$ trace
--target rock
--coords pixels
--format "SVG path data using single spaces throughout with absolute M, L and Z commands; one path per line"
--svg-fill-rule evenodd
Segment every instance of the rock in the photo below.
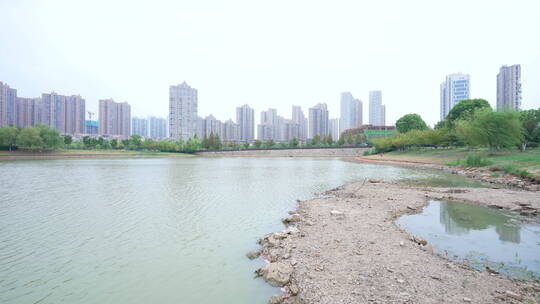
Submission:
M 263 276 L 266 282 L 273 286 L 281 287 L 288 283 L 293 270 L 292 266 L 284 263 L 278 262 L 270 263 L 265 266 L 257 271 L 258 274 Z
M 282 299 L 283 300 L 281 296 L 277 295 L 272 295 L 272 296 L 268 302 L 268 304 L 278 304 L 282 303 Z
M 292 282 L 289 286 L 289 290 L 292 296 L 293 295 L 297 295 L 299 291 L 299 289 L 297 285 L 293 283 Z
M 286 217 L 282 219 L 282 222 L 285 224 L 287 224 L 301 221 L 301 216 L 299 214 L 295 213 L 290 216 L 291 217 Z
M 397 282 L 401 284 L 403 284 L 405 281 L 401 279 L 398 279 Z
M 470 303 L 472 302 L 472 299 L 465 297 L 463 298 L 463 302 Z
M 382 181 L 378 179 L 369 179 L 368 182 L 371 183 L 381 183 Z
M 422 245 L 423 246 L 427 245 L 427 241 L 415 236 L 411 236 L 410 239 L 412 241 L 418 244 L 418 245 Z
M 409 205 L 407 205 L 406 208 L 410 210 L 415 210 L 417 209 Z
M 404 242 L 402 241 L 400 241 L 399 244 L 399 246 L 403 247 L 404 246 Z
M 511 291 L 507 291 L 509 290 L 505 291 L 505 295 L 508 297 L 512 298 L 516 300 L 521 301 L 523 300 L 523 297 Z
M 330 213 L 331 215 L 336 216 L 340 216 L 344 215 L 344 213 L 340 211 L 336 210 L 331 210 Z
M 298 263 L 297 262 L 296 260 L 291 260 L 291 262 L 290 262 L 292 266 L 294 266 Z
M 294 234 L 299 232 L 299 229 L 298 228 L 294 226 L 291 226 L 289 227 L 285 230 L 284 231 L 285 233 L 290 234 Z
M 251 251 L 247 253 L 246 254 L 247 257 L 252 260 L 258 258 L 260 256 L 261 252 L 260 250 L 253 250 L 255 251 Z

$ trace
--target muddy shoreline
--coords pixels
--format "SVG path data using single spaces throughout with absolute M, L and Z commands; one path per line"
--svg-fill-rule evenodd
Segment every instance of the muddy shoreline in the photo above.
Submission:
M 283 294 L 273 296 L 268 303 L 497 303 L 538 303 L 540 294 L 540 285 L 536 282 L 513 281 L 502 275 L 478 271 L 465 264 L 451 261 L 435 253 L 432 246 L 400 229 L 393 221 L 402 214 L 418 212 L 431 199 L 464 201 L 501 209 L 508 209 L 536 217 L 540 211 L 540 193 L 536 192 L 501 189 L 475 188 L 439 188 L 407 186 L 401 183 L 371 180 L 346 185 L 326 192 L 321 197 L 298 202 L 298 209 L 289 217 L 282 220 L 288 228 L 283 231 L 269 234 L 260 240 L 261 250 L 249 254 L 253 258 L 259 255 L 270 263 L 256 272 L 271 284 L 282 287 Z

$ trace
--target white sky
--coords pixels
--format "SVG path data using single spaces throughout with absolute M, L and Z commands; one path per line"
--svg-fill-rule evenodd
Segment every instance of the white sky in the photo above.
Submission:
M 32 97 L 54 90 L 61 95 L 80 94 L 87 100 L 87 108 L 96 112 L 98 99 L 107 98 L 130 102 L 133 116 L 156 115 L 166 117 L 168 110 L 168 86 L 185 81 L 199 90 L 199 115 L 212 114 L 222 120 L 235 117 L 235 107 L 246 103 L 255 108 L 257 122 L 261 111 L 270 107 L 277 108 L 279 115 L 290 117 L 292 104 L 301 105 L 307 116 L 307 108 L 321 102 L 328 103 L 331 117 L 339 117 L 339 92 L 350 91 L 364 102 L 364 122 L 367 122 L 368 90 L 382 89 L 388 124 L 408 113 L 418 113 L 431 125 L 439 118 L 439 85 L 447 74 L 461 72 L 471 74 L 471 97 L 486 98 L 494 105 L 496 96 L 496 75 L 501 65 L 520 63 L 522 67 L 523 91 L 523 108 L 540 107 L 540 0 L 472 1 L 404 1 L 313 1 L 255 1 L 148 1 L 0 0 L 0 80 L 17 89 L 19 96 Z

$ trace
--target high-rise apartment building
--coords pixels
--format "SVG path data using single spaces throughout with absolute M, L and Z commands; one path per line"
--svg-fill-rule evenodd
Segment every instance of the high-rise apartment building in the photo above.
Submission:
M 240 128 L 239 124 L 236 123 L 230 119 L 223 123 L 223 128 L 221 141 L 231 142 L 236 142 L 240 141 Z
M 77 95 L 68 96 L 60 95 L 55 92 L 43 93 L 41 99 L 41 104 L 39 113 L 40 117 L 40 122 L 53 128 L 54 128 L 63 134 L 81 134 L 85 133 L 85 113 L 86 115 L 85 101 L 81 96 Z
M 144 118 L 134 117 L 133 117 L 131 121 L 131 135 L 135 135 L 136 134 L 144 137 L 149 136 L 148 124 L 148 120 Z
M 456 74 L 451 74 L 447 76 L 445 80 L 440 86 L 440 120 L 444 120 L 452 108 L 462 100 L 469 99 L 470 93 L 470 76 L 467 74 L 463 74 L 460 73 Z
M 329 133 L 332 137 L 333 140 L 337 140 L 340 138 L 341 130 L 340 126 L 341 120 L 342 119 L 334 118 L 329 120 Z
M 16 101 L 16 105 L 15 124 L 17 127 L 34 126 L 40 122 L 40 112 L 41 98 L 29 98 L 17 97 Z
M 198 111 L 198 93 L 196 89 L 192 88 L 185 82 L 176 86 L 169 86 L 169 129 L 170 137 L 177 139 L 187 140 L 195 135 L 197 131 Z
M 261 111 L 260 119 L 260 123 L 257 127 L 257 138 L 260 140 L 266 141 L 271 139 L 276 141 L 278 138 L 279 128 L 279 124 L 278 117 L 276 109 L 269 108 L 267 111 Z
M 203 121 L 204 121 L 203 126 L 203 130 L 202 134 L 204 139 L 204 136 L 209 137 L 211 134 L 219 136 L 221 139 L 223 136 L 222 131 L 223 125 L 222 127 L 222 122 L 214 117 L 213 115 L 208 115 L 210 116 L 205 117 Z
M 240 137 L 239 140 L 243 142 L 250 142 L 254 140 L 254 110 L 246 104 L 236 108 L 236 121 L 239 126 Z
M 98 133 L 99 128 L 98 125 L 98 121 L 92 120 L 86 120 L 85 125 L 86 127 L 85 134 L 90 135 L 97 135 Z
M 299 125 L 299 134 L 298 138 L 302 141 L 304 141 L 307 139 L 308 127 L 308 121 L 305 116 L 300 106 L 294 106 L 293 104 L 292 109 L 292 121 L 295 123 Z
M 522 90 L 521 85 L 521 68 L 519 64 L 516 65 L 508 66 L 505 65 L 501 67 L 498 75 L 497 76 L 497 111 L 508 110 L 514 110 L 519 111 L 521 108 L 522 95 L 521 97 Z
M 128 138 L 131 134 L 131 106 L 126 102 L 118 103 L 111 99 L 107 99 L 103 100 L 99 100 L 99 135 L 106 136 L 115 136 L 123 138 Z
M 327 136 L 329 133 L 329 114 L 326 103 L 320 103 L 309 109 L 309 123 L 308 138 L 312 139 L 314 136 L 318 135 L 321 137 Z
M 356 128 L 361 126 L 363 122 L 362 116 L 363 114 L 363 104 L 359 99 L 355 99 L 350 92 L 344 92 L 341 94 L 340 105 L 340 117 L 339 121 L 340 129 L 336 132 L 340 133 L 348 129 Z
M 149 124 L 149 136 L 152 138 L 166 138 L 167 136 L 167 120 L 164 118 L 154 117 L 152 116 L 148 118 Z
M 369 91 L 369 124 L 375 126 L 384 126 L 386 122 L 385 121 L 386 111 L 385 107 L 382 103 L 382 92 L 377 90 L 378 91 Z
M 6 83 L 0 82 L 0 127 L 11 125 L 15 125 L 15 107 L 17 96 L 17 90 L 9 87 Z

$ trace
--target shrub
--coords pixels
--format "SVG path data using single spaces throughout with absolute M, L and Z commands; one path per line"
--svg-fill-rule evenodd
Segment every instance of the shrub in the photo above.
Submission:
M 476 153 L 469 153 L 465 161 L 465 165 L 468 167 L 480 167 L 487 166 L 492 164 L 492 162 L 482 157 L 480 154 Z

